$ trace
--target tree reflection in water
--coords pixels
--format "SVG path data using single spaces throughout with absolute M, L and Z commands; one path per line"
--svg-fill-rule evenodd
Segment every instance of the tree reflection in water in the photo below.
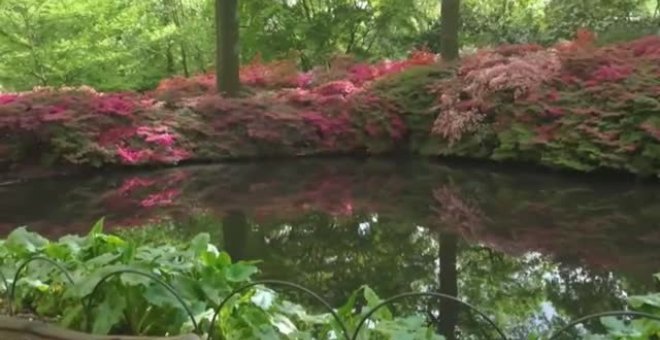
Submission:
M 522 338 L 531 332 L 558 327 L 563 321 L 590 313 L 622 307 L 624 296 L 654 289 L 651 274 L 660 270 L 660 234 L 656 226 L 660 216 L 660 194 L 659 185 L 563 176 L 522 171 L 504 171 L 466 166 L 452 167 L 435 163 L 400 161 L 309 160 L 300 161 L 203 166 L 150 172 L 106 175 L 90 178 L 43 181 L 0 188 L 0 226 L 5 233 L 19 225 L 27 225 L 39 233 L 54 235 L 86 230 L 98 217 L 106 216 L 107 225 L 138 225 L 154 219 L 171 218 L 186 232 L 206 231 L 236 259 L 261 259 L 262 276 L 298 282 L 322 294 L 333 306 L 343 303 L 351 292 L 366 283 L 382 297 L 408 291 L 438 291 L 453 294 L 485 311 L 514 338 Z M 441 316 L 436 327 L 449 338 L 495 336 L 483 321 L 449 302 L 422 299 L 398 303 L 398 310 L 418 310 Z
M 429 229 L 364 214 L 340 219 L 321 213 L 310 213 L 283 224 L 251 224 L 247 259 L 262 259 L 263 277 L 290 280 L 311 288 L 320 293 L 334 305 L 339 305 L 345 301 L 350 293 L 364 284 L 370 285 L 382 298 L 407 291 L 435 291 L 456 296 L 486 312 L 513 338 L 522 338 L 539 331 L 555 329 L 569 320 L 589 313 L 621 308 L 626 293 L 641 292 L 651 288 L 626 274 L 588 268 L 555 260 L 539 253 L 531 252 L 515 257 L 484 246 L 467 242 L 455 234 L 433 231 Z M 453 303 L 428 299 L 404 301 L 396 305 L 398 311 L 429 311 L 436 315 L 438 331 L 450 340 L 473 336 L 480 338 L 496 338 L 496 333 L 484 321 Z M 288 293 L 295 299 L 313 305 L 313 301 L 302 295 Z M 598 331 L 599 323 L 587 324 L 589 329 Z

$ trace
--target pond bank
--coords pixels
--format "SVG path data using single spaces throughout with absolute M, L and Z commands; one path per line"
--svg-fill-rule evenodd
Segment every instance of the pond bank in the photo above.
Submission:
M 548 48 L 526 45 L 503 46 L 465 57 L 460 64 L 450 65 L 436 62 L 434 56 L 418 54 L 405 61 L 369 65 L 358 64 L 336 70 L 329 76 L 315 75 L 315 81 L 286 88 L 260 88 L 247 98 L 229 99 L 213 95 L 207 77 L 168 80 L 152 93 L 98 93 L 90 88 L 40 89 L 26 93 L 0 95 L 0 164 L 11 173 L 44 174 L 119 166 L 131 167 L 272 157 L 415 155 L 529 163 L 551 168 L 591 172 L 597 170 L 616 170 L 649 177 L 660 176 L 660 36 L 651 36 L 634 41 L 598 48 L 582 41 Z

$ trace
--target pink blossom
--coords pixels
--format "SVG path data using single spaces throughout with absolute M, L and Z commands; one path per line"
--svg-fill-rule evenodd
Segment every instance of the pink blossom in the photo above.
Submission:
M 155 184 L 155 181 L 141 178 L 137 177 L 133 177 L 123 181 L 121 186 L 118 190 L 120 194 L 124 195 L 129 193 L 138 188 L 151 186 L 151 185 Z
M 42 116 L 42 120 L 46 122 L 60 121 L 69 119 L 71 115 L 67 114 L 67 109 L 62 106 L 56 105 L 54 106 L 49 108 L 46 113 Z
M 296 86 L 299 88 L 305 88 L 311 85 L 312 81 L 313 81 L 314 77 L 312 72 L 307 72 L 305 73 L 301 73 L 296 76 Z
M 186 150 L 179 148 L 171 148 L 168 153 L 168 155 L 163 159 L 167 162 L 172 163 L 177 163 L 185 159 L 187 159 L 191 157 L 191 153 Z
M 146 143 L 147 142 L 152 142 L 161 145 L 165 146 L 169 146 L 173 144 L 175 140 L 175 138 L 172 134 L 166 133 L 162 134 L 156 135 L 151 135 L 145 138 Z
M 592 75 L 592 79 L 597 82 L 601 82 L 610 81 L 614 82 L 615 81 L 625 80 L 633 71 L 632 67 L 628 66 L 618 65 L 603 65 L 596 70 Z
M 358 91 L 354 84 L 349 81 L 334 81 L 322 85 L 318 87 L 315 91 L 317 93 L 324 96 L 331 95 L 348 95 L 352 93 Z
M 121 95 L 117 94 L 107 95 L 100 96 L 95 99 L 94 106 L 94 110 L 99 113 L 106 114 L 112 114 L 122 116 L 128 116 L 132 114 L 135 108 L 135 105 L 132 100 L 128 99 Z
M 320 113 L 311 111 L 313 112 L 308 112 L 302 113 L 303 120 L 315 126 L 319 131 L 322 137 L 326 137 L 334 135 L 338 135 L 348 130 L 350 126 L 350 122 L 348 121 L 346 117 L 329 117 L 325 116 Z
M 18 97 L 18 95 L 12 94 L 0 94 L 0 105 L 4 105 L 13 103 Z
M 98 141 L 101 146 L 108 146 L 119 143 L 126 139 L 130 138 L 132 136 L 136 133 L 136 129 L 133 127 L 114 127 L 116 128 L 111 128 L 107 130 L 103 131 L 99 137 L 99 141 Z
M 357 85 L 360 85 L 377 77 L 379 73 L 378 69 L 370 65 L 366 64 L 357 64 L 352 67 L 349 71 L 351 75 L 350 80 Z
M 137 134 L 143 137 L 146 142 L 158 144 L 164 146 L 171 146 L 175 141 L 175 135 L 168 132 L 169 128 L 166 126 L 160 126 L 154 127 L 142 126 L 137 128 Z
M 128 164 L 136 164 L 143 160 L 145 155 L 145 151 L 139 151 L 126 148 L 120 146 L 117 149 L 117 153 L 123 163 Z
M 153 194 L 142 200 L 140 203 L 141 206 L 146 208 L 158 206 L 165 206 L 173 204 L 173 199 L 180 194 L 180 189 L 170 189 L 159 193 Z
M 402 140 L 406 131 L 406 125 L 403 120 L 399 115 L 392 115 L 391 120 L 391 127 L 390 136 L 395 140 Z

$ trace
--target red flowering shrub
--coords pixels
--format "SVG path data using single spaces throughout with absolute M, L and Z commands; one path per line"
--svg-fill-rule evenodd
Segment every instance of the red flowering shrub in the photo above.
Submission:
M 162 100 L 175 101 L 182 98 L 198 96 L 205 94 L 216 93 L 216 83 L 214 74 L 200 74 L 187 78 L 179 76 L 161 81 L 155 90 L 152 95 L 157 98 Z
M 301 76 L 298 70 L 296 63 L 291 60 L 284 60 L 264 63 L 259 54 L 249 64 L 242 67 L 240 71 L 240 75 L 241 83 L 248 86 L 261 87 L 300 87 L 311 80 L 306 78 L 310 75 Z
M 0 105 L 3 105 L 10 104 L 15 101 L 18 97 L 18 95 L 16 94 L 6 94 L 0 93 Z
M 451 78 L 437 84 L 433 89 L 438 95 L 437 108 L 441 111 L 433 124 L 432 133 L 442 137 L 449 142 L 450 146 L 461 139 L 464 134 L 473 132 L 480 128 L 480 124 L 488 113 L 491 106 L 502 100 L 501 94 L 506 94 L 505 100 L 515 101 L 527 96 L 538 88 L 546 81 L 558 73 L 561 66 L 560 58 L 555 51 L 541 51 L 535 46 L 524 45 L 519 48 L 513 48 L 509 46 L 491 51 L 486 50 L 467 58 L 458 71 L 456 77 Z
M 352 82 L 348 81 L 334 81 L 322 85 L 316 88 L 315 88 L 313 92 L 318 94 L 322 96 L 341 95 L 349 95 L 357 91 L 356 87 Z
M 38 88 L 31 92 L 0 95 L 0 163 L 35 162 L 46 159 L 58 165 L 101 166 L 105 164 L 174 164 L 186 160 L 215 160 L 244 157 L 350 153 L 378 154 L 399 151 L 436 155 L 454 155 L 502 160 L 511 159 L 581 170 L 612 168 L 638 173 L 660 174 L 660 45 L 660 37 L 647 37 L 636 41 L 598 48 L 593 45 L 593 36 L 583 31 L 575 41 L 548 49 L 533 45 L 509 45 L 479 52 L 457 63 L 444 65 L 430 52 L 414 51 L 407 59 L 370 64 L 356 63 L 351 57 L 338 57 L 328 69 L 299 73 L 290 61 L 264 63 L 257 59 L 240 70 L 243 83 L 260 88 L 249 98 L 225 98 L 214 94 L 215 80 L 211 74 L 164 80 L 154 92 L 144 95 L 125 93 L 99 93 L 89 88 Z M 175 199 L 176 191 L 141 198 L 145 206 L 155 206 Z
M 439 113 L 432 130 L 439 138 L 432 138 L 429 146 L 425 147 L 425 153 L 440 154 L 454 154 L 503 160 L 507 159 L 540 163 L 551 166 L 585 171 L 600 168 L 610 168 L 644 174 L 660 174 L 660 145 L 651 119 L 660 115 L 658 88 L 660 84 L 660 56 L 653 46 L 660 46 L 660 37 L 648 37 L 636 41 L 599 48 L 593 47 L 593 36 L 582 31 L 577 40 L 554 49 L 542 50 L 520 48 L 508 57 L 494 52 L 482 52 L 464 62 L 456 77 L 438 82 L 432 89 L 437 93 Z

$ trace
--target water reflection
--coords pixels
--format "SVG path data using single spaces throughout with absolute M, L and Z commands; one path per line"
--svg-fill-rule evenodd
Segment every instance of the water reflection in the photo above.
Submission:
M 294 220 L 279 224 L 253 224 L 248 243 L 248 258 L 263 259 L 263 277 L 292 280 L 314 288 L 336 306 L 347 299 L 349 293 L 366 283 L 385 297 L 406 291 L 437 291 L 456 296 L 484 310 L 515 339 L 522 339 L 535 332 L 554 329 L 572 319 L 594 312 L 623 308 L 626 294 L 648 291 L 651 287 L 622 272 L 615 272 L 557 261 L 550 256 L 531 251 L 519 256 L 511 256 L 487 247 L 467 242 L 455 234 L 444 232 L 440 233 L 410 224 L 406 226 L 399 221 L 380 218 L 375 223 L 367 214 L 344 218 L 333 217 L 322 213 L 308 213 Z M 418 301 L 403 302 L 401 308 L 429 311 L 438 316 L 440 333 L 449 338 L 497 338 L 484 321 L 450 303 L 434 301 Z M 295 296 L 309 304 L 314 303 L 303 296 Z M 589 328 L 598 332 L 598 324 L 592 324 Z M 365 222 L 370 225 L 365 233 Z M 575 339 L 576 334 L 566 337 Z
M 457 296 L 486 311 L 517 340 L 535 331 L 554 328 L 569 319 L 599 311 L 621 308 L 625 295 L 652 290 L 651 274 L 660 270 L 660 227 L 660 189 L 655 185 L 579 179 L 523 172 L 507 173 L 470 167 L 449 167 L 429 162 L 335 161 L 276 162 L 193 167 L 152 172 L 106 175 L 84 179 L 44 181 L 0 188 L 0 226 L 5 234 L 17 225 L 29 225 L 33 230 L 52 235 L 85 230 L 97 217 L 106 216 L 110 225 L 135 225 L 151 219 L 174 218 L 186 232 L 207 231 L 237 259 L 262 259 L 263 277 L 293 280 L 316 290 L 335 305 L 343 303 L 351 292 L 366 283 L 384 297 L 411 290 L 437 291 Z M 400 307 L 421 309 L 439 319 L 438 330 L 448 338 L 495 336 L 484 322 L 447 301 L 405 301 Z

